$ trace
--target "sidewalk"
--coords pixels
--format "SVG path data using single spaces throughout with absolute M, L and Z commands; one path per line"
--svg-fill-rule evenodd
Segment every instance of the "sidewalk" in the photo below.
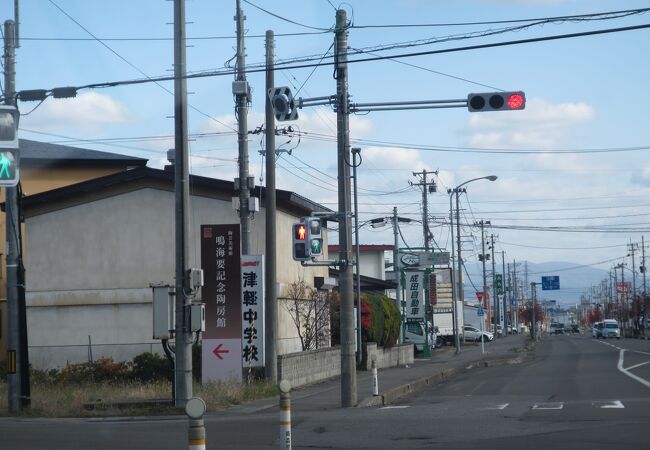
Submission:
M 528 352 L 518 352 L 514 349 L 522 349 L 530 342 L 529 334 L 519 334 L 497 339 L 485 344 L 485 355 L 481 355 L 481 345 L 472 343 L 461 346 L 461 353 L 456 356 L 454 346 L 435 349 L 430 358 L 416 358 L 414 364 L 402 367 L 378 369 L 379 396 L 372 396 L 372 373 L 368 371 L 357 371 L 358 407 L 387 405 L 405 395 L 446 378 L 467 368 L 482 366 L 520 363 Z M 326 381 L 294 390 L 291 395 L 292 407 L 294 411 L 310 411 L 340 408 L 340 376 Z M 227 410 L 238 413 L 254 413 L 278 406 L 278 398 L 268 398 L 233 407 Z

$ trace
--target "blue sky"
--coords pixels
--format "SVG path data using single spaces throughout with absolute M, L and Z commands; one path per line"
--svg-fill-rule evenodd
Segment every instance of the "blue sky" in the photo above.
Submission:
M 421 219 L 420 193 L 407 182 L 416 181 L 411 171 L 439 170 L 439 192 L 429 196 L 434 236 L 441 248 L 449 245 L 448 226 L 436 226 L 449 215 L 447 189 L 473 177 L 496 174 L 499 180 L 473 182 L 461 200 L 464 221 L 491 220 L 498 235 L 497 251 L 506 250 L 508 260 L 557 261 L 591 264 L 606 270 L 626 256 L 626 242 L 640 242 L 642 230 L 650 230 L 650 133 L 648 123 L 650 64 L 650 29 L 603 35 L 402 59 L 419 69 L 388 60 L 350 65 L 350 94 L 355 102 L 464 98 L 468 93 L 492 91 L 478 83 L 506 90 L 525 90 L 528 102 L 524 112 L 470 114 L 466 109 L 384 112 L 351 117 L 352 137 L 400 144 L 396 147 L 361 145 L 364 162 L 359 170 L 361 220 L 386 216 L 398 205 L 400 215 Z M 41 0 L 21 3 L 21 45 L 17 54 L 17 89 L 45 88 L 166 75 L 172 67 L 172 2 L 160 0 L 114 0 L 107 2 L 80 0 Z M 82 91 L 76 100 L 49 100 L 21 120 L 21 137 L 147 157 L 152 167 L 161 167 L 173 140 L 173 97 L 159 86 L 151 84 Z M 649 7 L 648 1 L 578 0 L 389 1 L 349 0 L 342 5 L 356 25 L 450 23 L 539 18 Z M 187 3 L 188 36 L 192 38 L 187 53 L 188 71 L 220 69 L 234 56 L 235 1 L 195 0 Z M 294 152 L 279 159 L 278 184 L 335 208 L 336 145 L 306 137 L 286 144 Z M 189 81 L 190 108 L 190 133 L 225 132 L 235 126 L 230 75 Z M 389 55 L 650 23 L 650 13 L 612 20 L 547 24 L 519 32 L 381 52 Z M 504 25 L 384 28 L 351 28 L 349 46 L 359 48 L 495 29 Z M 193 173 L 229 179 L 236 176 L 236 135 L 197 137 L 191 144 Z M 325 30 L 334 25 L 335 9 L 327 0 L 280 1 L 250 0 L 255 4 L 293 21 Z M 264 61 L 264 40 L 256 37 L 271 28 L 276 34 L 312 32 L 316 30 L 282 21 L 245 3 L 247 63 Z M 333 41 L 333 33 L 277 37 L 277 58 L 325 54 Z M 301 110 L 300 131 L 335 136 L 335 115 L 326 107 Z M 335 86 L 330 65 L 317 68 L 299 93 L 306 97 L 334 94 Z M 248 75 L 254 93 L 248 126 L 252 129 L 263 124 L 264 74 Z M 541 150 L 533 155 L 426 151 L 409 148 L 409 144 L 468 148 Z M 511 229 L 523 226 L 588 226 L 635 228 L 625 233 L 534 231 Z M 301 86 L 313 69 L 297 69 L 276 74 L 276 85 Z M 391 230 L 363 228 L 362 243 L 392 243 Z M 261 185 L 260 137 L 252 136 L 250 143 L 251 170 Z M 641 151 L 553 154 L 548 150 L 647 147 Z M 404 236 L 410 246 L 422 245 L 421 225 L 404 226 Z M 481 241 L 467 244 L 468 265 L 474 263 Z M 5 19 L 11 18 L 13 1 L 1 0 Z M 113 50 L 94 40 L 61 9 Z M 36 105 L 25 102 L 19 106 L 24 115 Z M 141 138 L 100 143 L 96 139 Z M 161 84 L 171 91 L 171 82 Z

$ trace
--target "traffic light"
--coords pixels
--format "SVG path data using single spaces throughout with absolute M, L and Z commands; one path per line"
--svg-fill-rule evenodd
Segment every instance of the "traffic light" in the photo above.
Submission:
M 17 132 L 18 126 L 19 114 L 16 107 L 7 105 L 0 105 L 0 187 L 13 187 L 17 185 L 19 181 L 19 156 Z
M 298 108 L 289 87 L 277 87 L 275 88 L 270 88 L 267 93 L 277 121 L 292 121 L 298 119 Z
M 297 261 L 305 261 L 310 259 L 310 257 L 307 245 L 307 225 L 303 222 L 293 224 L 292 231 L 292 249 L 293 259 Z
M 522 91 L 516 91 L 512 92 L 503 92 L 481 93 L 476 94 L 472 93 L 468 95 L 467 104 L 469 112 L 499 111 L 520 110 L 525 109 L 525 102 L 526 104 L 525 93 Z
M 311 257 L 320 256 L 323 252 L 322 226 L 320 218 L 311 217 L 307 217 L 303 219 L 307 225 L 308 250 Z

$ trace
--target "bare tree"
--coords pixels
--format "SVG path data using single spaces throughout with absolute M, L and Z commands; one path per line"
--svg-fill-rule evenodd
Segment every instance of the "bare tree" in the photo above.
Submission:
M 290 315 L 296 329 L 301 345 L 303 351 L 316 349 L 329 343 L 330 301 L 330 295 L 326 292 L 317 290 L 307 286 L 303 279 L 293 283 L 288 286 L 287 297 L 282 298 L 284 307 Z

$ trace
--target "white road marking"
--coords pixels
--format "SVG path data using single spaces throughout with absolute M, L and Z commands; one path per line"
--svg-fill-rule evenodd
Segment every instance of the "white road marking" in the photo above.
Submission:
M 564 405 L 564 403 L 560 402 L 556 402 L 552 403 L 535 403 L 532 408 L 534 410 L 562 410 Z
M 603 402 L 603 404 L 599 405 L 599 408 L 610 409 L 622 409 L 626 407 L 623 404 L 620 400 L 614 400 L 616 401 Z
M 394 409 L 405 409 L 410 407 L 410 405 L 399 405 L 397 406 L 387 406 L 378 408 L 381 410 Z
M 625 368 L 625 370 L 631 370 L 650 363 L 650 361 L 647 361 Z
M 625 350 L 621 348 L 619 355 L 619 359 L 617 367 L 619 371 L 620 371 L 626 375 L 642 384 L 650 389 L 650 382 L 636 375 L 629 372 L 629 368 L 627 369 L 623 367 Z
M 499 410 L 503 410 L 509 406 L 509 403 L 505 403 L 505 404 L 496 405 L 493 407 L 488 408 L 488 409 Z

